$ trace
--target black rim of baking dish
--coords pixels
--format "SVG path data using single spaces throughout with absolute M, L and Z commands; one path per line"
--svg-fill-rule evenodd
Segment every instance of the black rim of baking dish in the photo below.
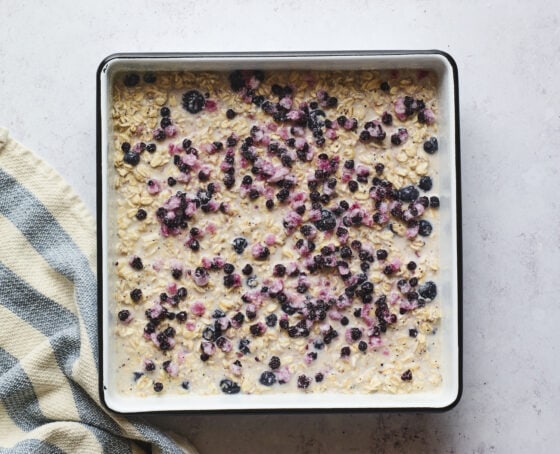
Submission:
M 400 50 L 360 51 L 312 51 L 290 52 L 247 52 L 195 53 L 160 52 L 152 53 L 117 53 L 107 56 L 98 66 L 96 80 L 96 166 L 97 266 L 98 340 L 99 362 L 98 372 L 100 400 L 107 409 L 117 414 L 136 415 L 163 414 L 300 414 L 328 413 L 417 412 L 444 412 L 453 409 L 461 399 L 463 391 L 463 328 L 462 223 L 461 186 L 459 102 L 457 64 L 451 55 L 441 50 Z M 413 56 L 415 55 L 438 55 L 444 57 L 452 67 L 455 123 L 455 180 L 456 184 L 457 274 L 458 346 L 458 390 L 454 401 L 445 407 L 398 407 L 382 408 L 378 407 L 362 408 L 311 408 L 297 409 L 283 408 L 255 409 L 157 410 L 141 412 L 119 412 L 112 409 L 105 400 L 105 389 L 103 379 L 103 238 L 102 222 L 103 218 L 102 199 L 104 188 L 102 184 L 102 142 L 101 79 L 107 64 L 116 59 L 159 59 L 182 58 L 189 59 L 212 58 L 235 58 L 268 57 L 272 58 L 291 57 L 317 57 L 382 56 Z

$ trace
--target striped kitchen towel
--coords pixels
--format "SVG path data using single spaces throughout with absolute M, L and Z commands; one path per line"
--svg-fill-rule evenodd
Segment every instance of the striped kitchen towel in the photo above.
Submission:
M 42 162 L 37 156 L 9 137 L 7 130 L 0 127 L 0 452 L 31 453 L 37 452 L 60 453 L 197 452 L 189 443 L 172 434 L 167 434 L 145 423 L 139 418 L 125 418 L 108 412 L 100 403 L 98 392 L 98 362 L 96 297 L 96 247 L 95 222 L 77 196 L 55 171 Z

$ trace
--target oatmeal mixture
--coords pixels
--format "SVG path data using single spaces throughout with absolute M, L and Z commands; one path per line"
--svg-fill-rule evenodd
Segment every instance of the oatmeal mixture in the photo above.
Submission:
M 110 154 L 117 176 L 112 183 L 117 193 L 117 258 L 110 271 L 115 283 L 113 337 L 119 358 L 118 383 L 120 391 L 137 395 L 293 392 L 404 393 L 430 389 L 440 384 L 438 328 L 441 316 L 437 290 L 438 251 L 437 76 L 424 71 L 292 72 L 241 71 L 192 73 L 182 72 L 119 74 L 112 87 L 112 135 Z

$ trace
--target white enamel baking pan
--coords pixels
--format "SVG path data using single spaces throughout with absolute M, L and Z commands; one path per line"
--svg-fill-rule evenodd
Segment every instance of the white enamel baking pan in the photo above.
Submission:
M 97 79 L 97 191 L 99 347 L 100 357 L 99 378 L 101 399 L 110 410 L 121 413 L 187 412 L 259 412 L 410 410 L 448 410 L 458 403 L 462 390 L 462 307 L 460 170 L 458 80 L 456 64 L 448 54 L 438 51 L 351 51 L 345 52 L 186 54 L 115 54 L 104 59 L 98 68 Z M 440 302 L 443 316 L 439 333 L 442 345 L 441 371 L 444 383 L 434 391 L 405 394 L 308 394 L 299 392 L 292 394 L 183 396 L 173 395 L 159 395 L 143 398 L 120 394 L 115 386 L 117 365 L 110 337 L 111 329 L 110 307 L 114 284 L 111 280 L 108 270 L 115 257 L 115 195 L 109 183 L 114 178 L 114 168 L 109 159 L 110 87 L 115 74 L 130 71 L 204 70 L 229 71 L 237 69 L 283 70 L 288 69 L 313 70 L 343 70 L 402 69 L 407 68 L 434 70 L 440 78 L 438 131 L 440 170 L 440 266 L 438 285 Z

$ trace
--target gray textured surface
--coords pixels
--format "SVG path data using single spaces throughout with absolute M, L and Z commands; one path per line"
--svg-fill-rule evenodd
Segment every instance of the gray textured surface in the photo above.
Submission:
M 262 416 L 154 416 L 152 420 L 190 436 L 202 453 L 239 452 L 520 452 L 556 452 L 560 443 L 560 365 L 555 331 L 560 321 L 560 306 L 556 299 L 560 262 L 560 216 L 557 196 L 560 162 L 560 90 L 557 81 L 560 68 L 560 12 L 555 1 L 513 2 L 502 0 L 490 2 L 402 1 L 396 6 L 382 6 L 379 2 L 306 1 L 262 2 L 256 1 L 168 1 L 159 6 L 155 2 L 139 1 L 127 5 L 103 0 L 92 2 L 0 1 L 4 21 L 0 31 L 0 123 L 59 170 L 76 189 L 93 211 L 95 200 L 94 175 L 95 125 L 95 68 L 105 55 L 118 51 L 283 50 L 438 48 L 451 52 L 459 63 L 463 152 L 465 304 L 465 351 L 464 400 L 448 414 L 420 415 L 411 414 Z

